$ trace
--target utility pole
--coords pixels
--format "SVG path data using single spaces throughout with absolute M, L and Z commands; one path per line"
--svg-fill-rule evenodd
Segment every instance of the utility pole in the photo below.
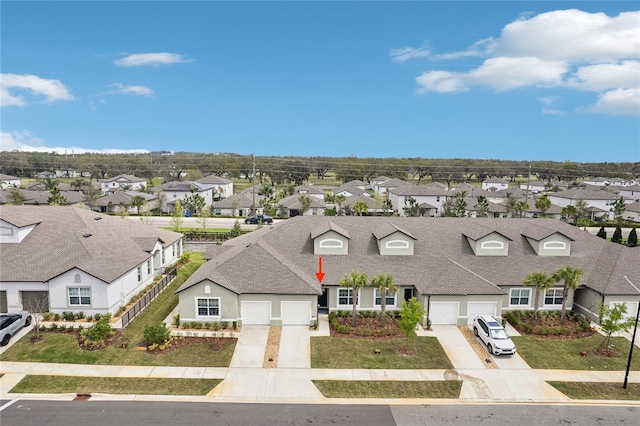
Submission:
M 255 188 L 256 182 L 255 184 L 256 167 L 255 154 L 252 154 L 253 160 L 252 184 L 252 214 L 255 214 L 256 211 L 255 206 Z
M 640 302 L 639 300 L 636 316 L 631 343 L 625 375 L 623 386 L 624 389 L 627 389 L 628 380 L 631 364 L 634 346 L 635 344 L 636 332 L 638 327 L 638 323 L 640 316 Z M 624 277 L 627 282 L 634 287 L 634 289 L 640 293 L 640 289 L 633 284 L 625 275 Z
M 526 191 L 525 202 L 528 206 L 529 187 L 530 178 L 531 174 L 531 164 L 529 164 L 527 182 L 527 186 Z

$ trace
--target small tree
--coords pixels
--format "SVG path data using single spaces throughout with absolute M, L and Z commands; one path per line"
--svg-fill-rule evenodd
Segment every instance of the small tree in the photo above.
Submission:
M 49 304 L 48 297 L 42 298 L 32 298 L 28 299 L 25 307 L 31 314 L 32 318 L 32 322 L 34 329 L 34 336 L 32 341 L 40 341 L 41 335 L 40 327 L 42 320 L 42 314 L 46 312 L 48 308 Z
M 301 210 L 303 216 L 310 208 L 312 203 L 311 197 L 307 195 L 303 194 L 299 195 L 298 200 L 301 206 L 300 210 Z
M 161 191 L 160 191 L 156 194 L 158 209 L 161 215 L 162 215 L 163 209 L 166 207 L 167 203 L 167 197 L 165 193 Z
M 192 187 L 191 194 L 185 197 L 183 201 L 183 205 L 184 209 L 188 211 L 193 215 L 197 215 L 200 211 L 204 209 L 206 205 L 206 200 L 200 195 L 196 193 Z
M 598 230 L 597 236 L 603 239 L 605 239 L 607 238 L 607 234 L 604 225 Z
M 346 196 L 342 195 L 343 194 L 339 194 L 334 196 L 334 202 L 337 208 L 337 215 L 340 216 L 344 215 L 344 211 L 342 206 L 343 204 L 346 200 Z
M 377 288 L 380 294 L 381 302 L 381 310 L 380 314 L 381 322 L 381 327 L 386 328 L 386 300 L 387 294 L 395 294 L 398 290 L 398 286 L 394 282 L 393 275 L 388 275 L 380 274 L 375 277 L 372 281 L 372 285 Z
M 208 220 L 210 217 L 210 210 L 206 208 L 203 208 L 203 210 L 202 208 L 198 214 L 197 221 L 202 227 L 205 231 Z
M 47 201 L 49 205 L 62 206 L 68 204 L 67 198 L 63 195 L 61 193 L 57 186 L 52 189 L 51 188 L 50 194 L 51 194 Z
M 359 201 L 355 203 L 354 203 L 352 207 L 352 209 L 358 216 L 362 216 L 363 213 L 368 213 L 369 209 L 368 210 L 368 205 L 363 201 Z
M 144 208 L 141 213 L 139 217 L 141 223 L 147 225 L 152 225 L 153 221 L 153 217 L 148 209 L 149 208 Z
M 623 331 L 627 332 L 635 325 L 635 318 L 630 316 L 626 316 L 627 312 L 627 308 L 626 303 L 614 303 L 611 307 L 604 304 L 600 305 L 599 322 L 602 330 L 605 334 L 605 338 L 599 347 L 599 350 L 602 350 L 609 355 L 613 355 L 614 354 L 610 347 L 611 335 L 614 333 Z
M 143 334 L 149 345 L 155 344 L 159 345 L 165 343 L 170 337 L 170 331 L 167 327 L 165 323 L 161 321 L 157 321 L 145 328 Z
M 613 242 L 620 244 L 622 243 L 622 231 L 620 225 L 616 225 L 616 227 L 612 237 L 611 240 Z
M 117 213 L 117 215 L 121 217 L 123 219 L 127 216 L 129 215 L 128 210 L 126 205 L 121 205 L 118 210 Z
M 614 202 L 613 201 L 612 208 L 609 210 L 614 213 L 614 218 L 618 226 L 620 226 L 621 225 L 623 220 L 623 216 L 626 210 L 626 204 L 623 197 L 621 197 Z
M 404 333 L 408 344 L 409 338 L 416 335 L 415 329 L 424 316 L 425 311 L 422 305 L 417 298 L 413 297 L 408 301 L 403 300 L 400 312 L 400 318 L 399 326 Z
M 238 210 L 240 206 L 240 198 L 236 195 L 232 195 L 234 196 L 229 197 L 229 201 L 231 205 L 232 211 L 232 216 L 234 216 L 235 217 Z
M 26 201 L 26 197 L 25 197 L 20 189 L 16 188 L 12 188 L 9 193 L 8 198 L 9 204 L 16 205 L 22 205 Z
M 454 194 L 454 199 L 453 212 L 455 217 L 467 217 L 468 213 L 467 212 L 467 203 L 465 199 L 467 196 L 467 191 L 462 191 Z
M 489 209 L 489 206 L 488 201 L 485 196 L 481 195 L 479 196 L 478 196 L 476 200 L 477 200 L 476 205 L 475 203 L 474 208 L 476 211 L 476 216 L 482 218 L 487 217 Z
M 140 215 L 140 208 L 145 206 L 146 205 L 146 201 L 144 197 L 140 195 L 136 195 L 131 198 L 131 206 L 136 208 L 137 214 Z
M 535 326 L 537 321 L 537 317 L 539 305 L 540 292 L 548 289 L 552 286 L 555 281 L 553 277 L 548 276 L 546 272 L 533 272 L 525 277 L 522 282 L 524 286 L 533 286 L 534 288 L 535 294 L 533 310 L 534 315 L 533 318 L 533 326 Z
M 358 301 L 358 291 L 368 285 L 369 283 L 366 273 L 361 273 L 357 271 L 353 271 L 349 274 L 345 274 L 344 278 L 340 282 L 340 286 L 346 288 L 351 289 L 352 293 L 352 327 L 356 328 L 357 322 L 357 311 L 356 309 Z
M 230 237 L 234 238 L 240 236 L 242 233 L 242 229 L 240 224 L 238 220 L 235 220 L 234 224 L 229 234 L 231 236 Z
M 635 226 L 634 228 L 632 228 L 629 234 L 627 241 L 627 245 L 630 247 L 636 247 L 638 244 L 638 239 L 637 234 Z
M 183 216 L 183 211 L 182 204 L 179 200 L 174 204 L 174 209 L 171 214 L 171 222 L 172 226 L 175 228 L 176 232 L 180 227 L 184 221 Z
M 409 198 L 405 200 L 405 205 L 403 209 L 405 216 L 412 217 L 416 217 L 420 216 L 420 208 L 418 202 L 412 197 Z

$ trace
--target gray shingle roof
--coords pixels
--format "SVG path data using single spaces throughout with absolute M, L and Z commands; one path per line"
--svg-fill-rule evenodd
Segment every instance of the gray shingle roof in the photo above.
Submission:
M 147 183 L 145 178 L 141 178 L 133 175 L 125 174 L 121 174 L 101 181 L 104 182 L 111 182 L 119 180 L 131 182 L 131 183 L 138 182 L 143 182 Z
M 196 182 L 204 184 L 214 184 L 212 185 L 227 184 L 232 183 L 232 181 L 228 179 L 224 178 L 212 174 L 207 176 L 206 176 L 197 180 L 196 181 Z
M 65 206 L 0 206 L 0 219 L 19 227 L 37 223 L 34 229 L 19 243 L 0 243 L 2 262 L 0 269 L 0 281 L 26 281 L 45 282 L 73 268 L 78 268 L 108 283 L 114 280 L 146 260 L 152 255 L 147 251 L 152 249 L 155 242 L 160 241 L 163 247 L 174 243 L 181 238 L 181 234 L 152 227 L 120 218 L 103 215 L 92 211 Z M 29 267 L 24 267 L 27 260 Z M 87 233 L 90 237 L 84 238 Z
M 343 236 L 348 239 L 352 239 L 350 235 L 347 231 L 342 228 L 338 226 L 333 222 L 329 220 L 320 224 L 320 225 L 311 230 L 310 236 L 312 240 L 330 231 L 333 231 Z
M 403 286 L 415 286 L 421 294 L 503 294 L 502 286 L 520 285 L 523 278 L 530 273 L 538 271 L 553 272 L 560 267 L 568 265 L 582 269 L 584 276 L 582 283 L 602 293 L 635 295 L 635 290 L 623 279 L 625 275 L 633 282 L 640 282 L 640 250 L 608 242 L 565 223 L 552 219 L 503 219 L 379 217 L 334 217 L 306 216 L 290 219 L 252 233 L 253 242 L 242 240 L 203 266 L 197 276 L 187 282 L 184 286 L 196 284 L 204 279 L 219 279 L 240 292 L 262 292 L 267 293 L 308 292 L 319 284 L 313 275 L 317 268 L 318 256 L 313 254 L 313 242 L 311 236 L 331 227 L 339 227 L 350 235 L 348 255 L 323 255 L 323 269 L 326 275 L 322 285 L 337 286 L 345 273 L 354 270 L 366 272 L 370 278 L 381 273 L 393 275 L 397 284 Z M 383 227 L 390 222 L 416 237 L 413 256 L 380 256 L 373 230 Z M 570 257 L 543 257 L 537 255 L 523 234 L 534 235 L 550 234 L 558 231 L 573 240 Z M 475 256 L 465 236 L 470 233 L 476 237 L 485 231 L 481 228 L 499 233 L 510 239 L 508 256 Z
M 373 232 L 373 235 L 379 240 L 384 238 L 396 232 L 400 232 L 406 235 L 415 240 L 417 240 L 415 236 L 390 222 L 387 222 Z
M 282 206 L 289 209 L 301 209 L 302 207 L 299 197 L 306 194 L 295 194 L 282 199 L 278 203 L 278 205 Z M 326 208 L 326 203 L 318 198 L 314 196 L 308 196 L 311 202 L 310 204 L 310 208 Z

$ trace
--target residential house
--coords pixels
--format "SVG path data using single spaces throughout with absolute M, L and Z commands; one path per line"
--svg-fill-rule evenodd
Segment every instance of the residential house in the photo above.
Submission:
M 49 199 L 51 196 L 51 192 L 47 190 L 30 190 L 18 188 L 14 188 L 10 189 L 0 189 L 0 204 L 6 204 L 11 203 L 11 191 L 18 190 L 24 199 L 22 203 L 24 205 L 40 205 L 45 206 L 49 204 Z M 66 198 L 68 206 L 84 202 L 85 198 L 84 194 L 79 191 L 69 191 L 61 190 L 60 195 Z
M 625 205 L 625 214 L 622 216 L 626 219 L 628 219 L 636 222 L 640 222 L 640 201 L 635 201 L 635 202 L 628 204 Z
M 500 178 L 491 178 L 484 180 L 482 183 L 482 189 L 485 190 L 505 190 L 509 188 L 509 185 L 507 181 Z
M 2 255 L 2 266 L 0 270 L 0 312 L 10 312 L 29 309 L 38 304 L 44 305 L 44 310 L 56 313 L 82 311 L 88 315 L 109 313 L 114 314 L 134 296 L 149 285 L 164 269 L 178 260 L 182 253 L 182 234 L 176 233 L 111 216 L 104 215 L 88 210 L 65 206 L 0 206 L 0 251 Z
M 343 185 L 355 186 L 356 187 L 360 189 L 365 190 L 369 188 L 369 184 L 368 183 L 361 180 L 355 179 L 357 180 L 353 180 L 346 182 L 344 182 Z
M 13 187 L 20 187 L 21 183 L 21 179 L 18 177 L 13 176 L 0 173 L 0 188 Z
M 344 184 L 337 188 L 332 189 L 332 193 L 334 196 L 341 195 L 348 197 L 359 195 L 366 196 L 371 196 L 367 191 L 358 187 L 350 185 Z
M 296 194 L 300 195 L 305 194 L 319 199 L 324 201 L 324 191 L 315 186 L 311 185 L 302 185 L 294 187 L 294 195 Z
M 562 207 L 573 205 L 579 200 L 583 200 L 589 207 L 593 209 L 593 216 L 600 217 L 598 216 L 607 215 L 609 219 L 613 219 L 612 205 L 621 196 L 606 190 L 588 186 L 585 188 L 574 188 L 563 191 L 551 193 L 547 194 L 552 204 Z M 633 200 L 625 198 L 625 202 L 631 203 Z
M 110 213 L 117 212 L 121 206 L 125 207 L 128 213 L 137 213 L 139 208 L 132 206 L 132 201 L 133 197 L 140 196 L 145 200 L 145 206 L 141 207 L 139 211 L 156 209 L 158 206 L 156 195 L 142 192 L 132 191 L 116 191 L 99 198 L 92 203 L 92 210 L 104 213 Z
M 386 176 L 379 176 L 370 180 L 369 185 L 370 189 L 377 193 L 378 193 L 378 185 L 392 179 Z
M 635 184 L 630 186 L 618 188 L 618 193 L 619 195 L 627 198 L 632 200 L 639 201 L 640 199 L 640 186 L 639 184 Z
M 81 173 L 75 170 L 71 169 L 59 169 L 55 171 L 55 177 L 75 178 L 80 177 L 81 177 Z
M 196 182 L 206 185 L 212 185 L 215 189 L 214 199 L 215 198 L 217 199 L 230 197 L 233 193 L 233 183 L 231 180 L 211 174 L 200 179 L 196 180 Z
M 123 190 L 144 191 L 147 187 L 147 179 L 137 177 L 133 175 L 122 174 L 111 178 L 100 181 L 100 189 L 105 195 L 111 192 Z
M 278 205 L 281 211 L 285 211 L 287 217 L 292 217 L 300 215 L 324 215 L 327 207 L 325 201 L 314 196 L 309 196 L 311 202 L 308 210 L 304 212 L 303 211 L 302 203 L 300 201 L 300 197 L 306 194 L 294 194 L 278 201 Z
M 188 181 L 172 181 L 156 187 L 152 189 L 155 193 L 162 192 L 165 194 L 167 202 L 163 209 L 164 212 L 173 212 L 176 202 L 177 201 L 184 201 L 185 197 L 197 194 L 204 198 L 206 206 L 210 206 L 213 201 L 213 192 L 214 186 L 211 185 Z
M 413 185 L 408 182 L 398 179 L 393 178 L 377 184 L 373 189 L 376 194 L 380 195 L 388 193 L 390 190 L 402 187 L 409 187 Z
M 554 185 L 550 182 L 538 181 L 532 181 L 528 182 L 524 182 L 520 183 L 519 188 L 523 190 L 528 190 L 534 193 L 542 192 L 546 191 Z
M 36 174 L 36 178 L 40 179 L 51 178 L 49 179 L 57 177 L 56 176 L 56 174 L 50 171 L 43 171 Z
M 595 186 L 614 186 L 618 187 L 631 186 L 637 183 L 635 180 L 624 179 L 620 178 L 605 178 L 597 177 L 595 178 L 588 178 L 583 180 L 584 184 Z
M 371 213 L 379 213 L 384 212 L 383 206 L 382 202 L 375 198 L 370 196 L 358 195 L 354 195 L 356 196 L 347 197 L 344 203 L 343 202 L 343 207 L 347 209 L 353 209 L 354 205 L 359 202 L 367 204 L 368 212 Z
M 451 194 L 447 191 L 436 187 L 432 187 L 424 185 L 412 185 L 393 188 L 388 193 L 388 200 L 391 202 L 393 209 L 397 211 L 400 216 L 405 216 L 404 209 L 412 198 L 420 205 L 423 210 L 426 210 L 425 216 L 440 216 L 442 213 L 442 205 Z
M 331 311 L 352 309 L 353 289 L 340 286 L 341 278 L 352 271 L 365 272 L 370 279 L 379 274 L 391 274 L 399 290 L 386 296 L 386 306 L 391 311 L 400 309 L 403 300 L 416 297 L 426 309 L 424 321 L 434 324 L 465 325 L 481 314 L 499 316 L 507 310 L 532 310 L 535 297 L 534 288 L 523 286 L 522 281 L 531 272 L 551 272 L 568 265 L 584 271 L 579 288 L 568 295 L 568 308 L 583 313 L 593 319 L 597 318 L 598 304 L 626 302 L 630 312 L 635 312 L 640 295 L 626 280 L 640 283 L 640 271 L 637 267 L 637 250 L 601 239 L 563 222 L 551 219 L 525 219 L 513 220 L 491 219 L 372 217 L 337 217 L 306 216 L 294 218 L 266 227 L 211 248 L 207 254 L 208 261 L 178 289 L 180 321 L 237 321 L 242 324 L 286 325 L 310 325 L 316 320 L 319 307 Z M 359 290 L 357 310 L 381 310 L 381 296 L 375 287 L 369 286 Z M 539 297 L 540 310 L 560 310 L 563 296 L 562 283 L 557 283 Z M 321 283 L 315 276 L 319 258 L 322 258 L 324 277 Z
M 258 202 L 264 197 L 256 196 L 255 201 L 255 207 L 254 204 L 253 198 L 241 193 L 239 194 L 235 194 L 222 200 L 216 201 L 212 204 L 212 214 L 218 216 L 222 215 L 227 216 L 248 216 L 253 206 L 255 208 L 257 213 L 262 213 L 262 208 Z

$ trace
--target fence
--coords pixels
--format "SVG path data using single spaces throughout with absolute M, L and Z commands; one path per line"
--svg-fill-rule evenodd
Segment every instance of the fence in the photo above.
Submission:
M 121 325 L 123 329 L 155 298 L 159 293 L 177 277 L 177 268 L 174 268 L 148 292 L 140 299 L 136 302 L 134 306 L 124 313 L 121 318 Z
M 187 241 L 208 241 L 223 242 L 234 237 L 230 232 L 208 232 L 193 230 L 183 231 L 183 233 Z M 251 231 L 249 230 L 243 230 L 242 233 L 243 234 Z

